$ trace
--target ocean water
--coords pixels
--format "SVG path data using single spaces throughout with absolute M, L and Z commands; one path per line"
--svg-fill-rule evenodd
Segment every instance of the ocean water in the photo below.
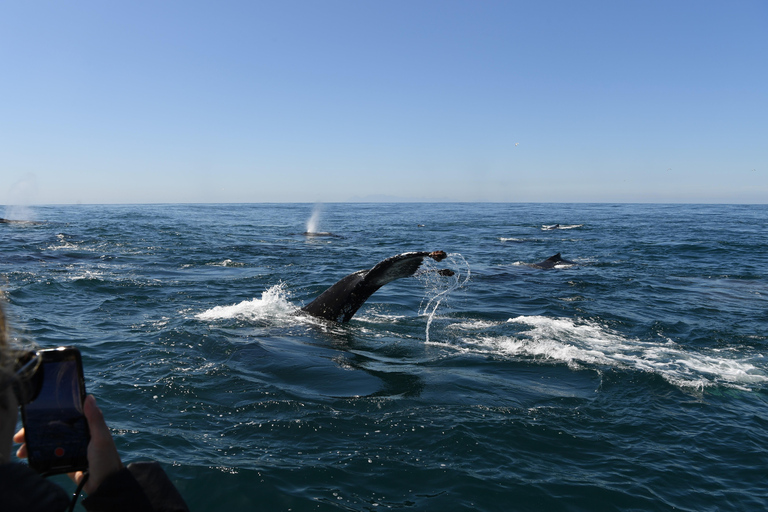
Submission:
M 439 204 L 300 204 L 69 206 L 33 207 L 22 216 L 37 223 L 0 224 L 0 282 L 17 337 L 47 347 L 73 343 L 82 350 L 88 390 L 98 398 L 125 461 L 153 459 L 162 463 L 193 511 L 288 510 L 682 511 L 765 510 L 768 506 L 768 207 L 741 205 Z M 445 250 L 448 260 L 424 263 L 425 270 L 447 267 L 456 272 L 451 278 L 427 272 L 389 284 L 374 294 L 348 325 L 334 324 L 298 314 L 298 309 L 342 277 L 400 252 Z M 530 265 L 557 253 L 570 262 L 548 270 Z

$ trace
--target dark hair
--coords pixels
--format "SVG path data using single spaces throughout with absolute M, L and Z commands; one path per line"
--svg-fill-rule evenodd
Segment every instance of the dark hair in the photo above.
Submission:
M 16 336 L 11 336 L 12 332 L 5 309 L 5 303 L 2 296 L 2 292 L 0 290 L 0 412 L 9 409 L 7 389 L 17 380 L 16 371 L 21 364 L 29 359 L 30 353 L 35 351 L 37 347 L 35 343 L 20 339 Z
M 15 362 L 15 357 L 11 352 L 8 340 L 6 317 L 2 302 L 0 302 L 0 411 L 5 411 L 10 407 L 6 400 L 9 395 L 6 391 L 10 382 L 13 377 L 13 370 Z

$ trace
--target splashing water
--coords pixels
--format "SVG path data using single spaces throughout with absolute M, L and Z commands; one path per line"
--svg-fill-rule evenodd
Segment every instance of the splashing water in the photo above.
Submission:
M 450 277 L 441 276 L 438 272 L 437 263 L 430 260 L 425 260 L 424 271 L 419 273 L 418 276 L 424 283 L 428 290 L 427 295 L 425 299 L 427 304 L 420 308 L 420 314 L 428 316 L 425 335 L 425 342 L 429 343 L 430 328 L 440 304 L 455 290 L 462 287 L 469 281 L 471 273 L 469 265 L 465 258 L 460 253 L 450 253 L 444 262 L 448 262 L 448 266 L 455 268 L 466 267 L 466 274 L 456 270 L 454 275 Z
M 478 322 L 453 324 L 448 328 L 469 333 L 476 331 L 477 335 L 470 334 L 462 337 L 462 346 L 456 348 L 503 357 L 520 357 L 552 362 L 562 362 L 573 368 L 594 367 L 607 367 L 626 368 L 659 375 L 671 384 L 681 388 L 701 390 L 705 388 L 718 385 L 738 389 L 747 390 L 768 384 L 768 375 L 757 365 L 754 357 L 746 355 L 734 357 L 723 351 L 698 351 L 681 346 L 666 338 L 659 340 L 642 340 L 626 337 L 592 321 L 540 316 L 521 316 L 508 319 L 507 324 L 523 326 L 523 330 L 514 335 L 500 334 L 491 334 L 490 331 L 501 328 L 501 324 Z
M 298 308 L 288 300 L 289 293 L 285 290 L 286 284 L 281 282 L 262 292 L 262 297 L 227 306 L 216 306 L 194 316 L 199 320 L 207 321 L 232 319 L 253 322 L 279 323 L 287 318 L 296 319 L 295 314 Z

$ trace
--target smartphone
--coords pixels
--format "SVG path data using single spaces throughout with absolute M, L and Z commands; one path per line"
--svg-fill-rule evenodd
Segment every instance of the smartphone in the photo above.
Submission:
M 83 412 L 83 405 L 85 397 L 85 386 L 80 351 L 73 347 L 60 347 L 55 349 L 40 350 L 38 354 L 41 360 L 38 370 L 42 375 L 39 393 L 33 400 L 21 408 L 29 466 L 44 476 L 88 469 L 87 448 L 90 437 L 87 422 Z

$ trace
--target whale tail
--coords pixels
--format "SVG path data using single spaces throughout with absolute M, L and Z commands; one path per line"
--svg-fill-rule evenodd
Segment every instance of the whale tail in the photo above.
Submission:
M 432 252 L 409 252 L 390 257 L 378 263 L 369 270 L 361 270 L 348 275 L 330 287 L 309 304 L 303 307 L 302 311 L 320 318 L 341 322 L 348 322 L 371 295 L 381 287 L 395 280 L 413 275 L 419 269 L 425 257 L 429 257 L 437 261 L 442 261 L 447 255 L 442 250 Z

